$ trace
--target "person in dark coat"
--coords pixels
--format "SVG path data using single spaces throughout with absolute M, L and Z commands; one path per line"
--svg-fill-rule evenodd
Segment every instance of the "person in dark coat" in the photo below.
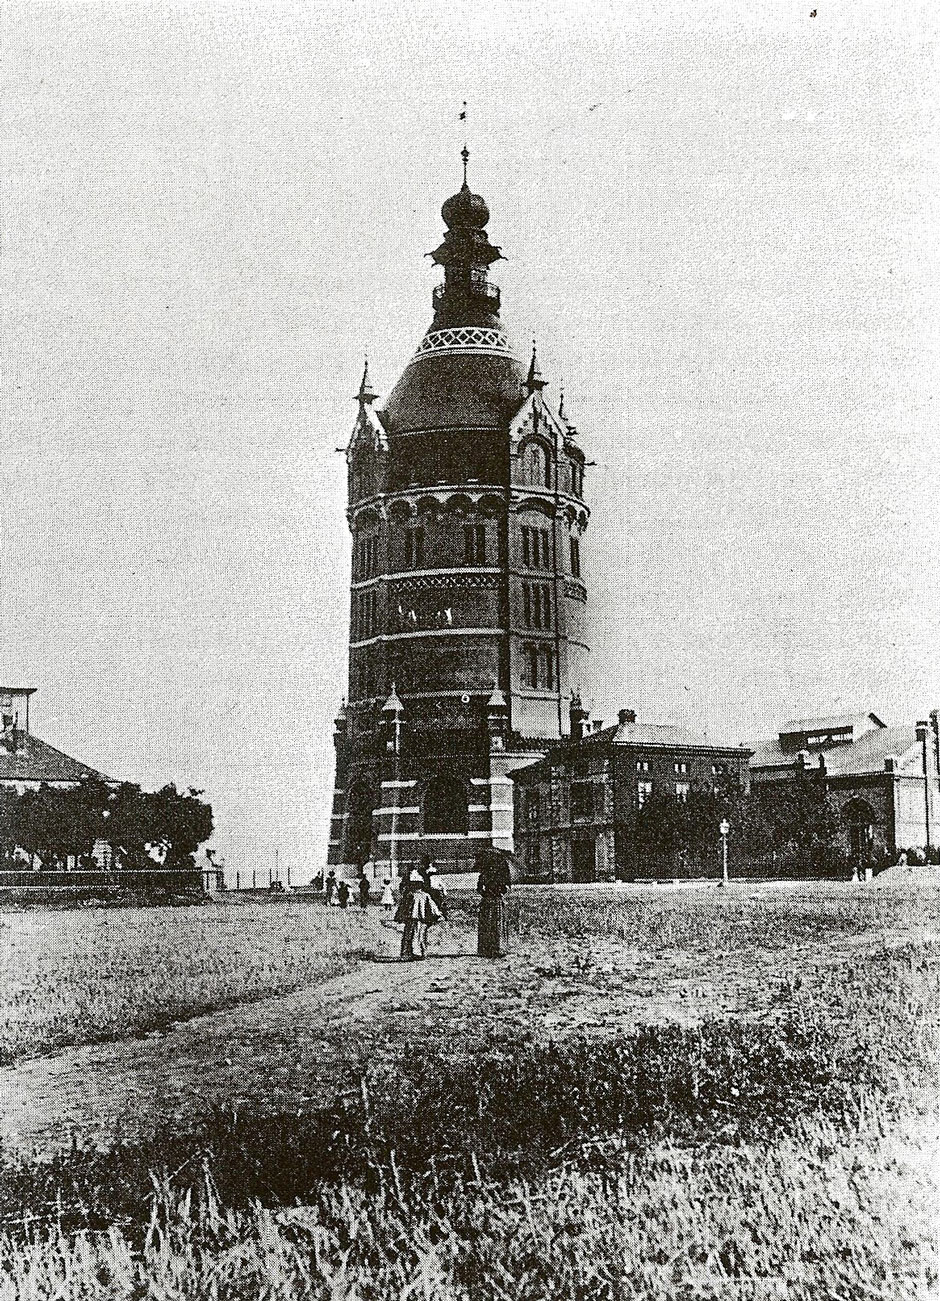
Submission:
M 415 886 L 421 879 L 419 874 L 408 869 L 402 877 L 398 906 L 394 915 L 394 921 L 403 924 L 404 928 L 401 941 L 400 956 L 403 961 L 415 961 L 414 943 L 417 931 L 418 922 L 414 914 L 414 898 Z
M 362 909 L 366 909 L 369 905 L 370 893 L 370 882 L 367 876 L 363 874 L 359 878 L 358 882 L 359 904 Z
M 478 956 L 493 958 L 506 955 L 509 950 L 509 938 L 508 917 L 505 896 L 510 887 L 510 869 L 507 855 L 494 848 L 481 850 L 475 862 L 478 873 L 477 890 L 481 897 L 478 925 Z
M 344 880 L 341 880 L 337 888 L 337 894 L 338 904 L 341 909 L 346 909 L 348 905 L 350 892 L 348 883 Z

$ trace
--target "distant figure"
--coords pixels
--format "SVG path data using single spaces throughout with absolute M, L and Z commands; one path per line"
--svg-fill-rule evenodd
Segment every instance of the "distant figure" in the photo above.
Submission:
M 477 889 L 481 897 L 478 927 L 478 955 L 490 958 L 504 956 L 509 950 L 508 916 L 504 897 L 510 887 L 510 872 L 507 857 L 495 848 L 480 851 L 475 864 L 479 873 Z
M 324 879 L 322 870 L 317 872 L 311 880 L 310 884 L 312 889 L 319 894 L 324 888 Z
M 342 909 L 346 909 L 349 903 L 350 889 L 348 884 L 344 879 L 338 883 L 337 894 L 338 906 Z
M 394 898 L 391 877 L 385 877 L 383 881 L 383 887 L 381 899 L 381 904 L 385 912 L 388 913 L 392 911 L 394 904 Z
M 908 855 L 903 849 L 899 854 L 897 866 L 904 868 L 908 866 Z
M 359 903 L 361 909 L 365 909 L 369 906 L 370 892 L 370 879 L 364 874 L 359 877 L 358 883 Z
M 325 903 L 329 906 L 333 904 L 336 893 L 337 882 L 336 880 L 335 871 L 331 868 L 328 873 L 325 884 Z

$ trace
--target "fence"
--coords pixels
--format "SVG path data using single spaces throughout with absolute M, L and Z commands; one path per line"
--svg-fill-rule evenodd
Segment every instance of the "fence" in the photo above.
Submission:
M 157 894 L 211 894 L 222 888 L 221 873 L 211 869 L 156 869 L 124 869 L 63 871 L 30 870 L 0 871 L 0 891 L 47 893 L 65 892 L 72 895 L 93 896 L 97 894 L 111 895 L 124 893 Z

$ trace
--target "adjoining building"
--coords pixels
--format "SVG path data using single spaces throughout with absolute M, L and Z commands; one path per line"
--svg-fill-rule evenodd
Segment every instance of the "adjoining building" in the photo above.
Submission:
M 678 726 L 638 723 L 634 711 L 620 710 L 617 724 L 584 734 L 588 717 L 576 695 L 571 704 L 571 734 L 574 739 L 551 748 L 541 760 L 511 774 L 516 788 L 515 811 L 516 854 L 522 872 L 528 880 L 585 882 L 626 879 L 649 872 L 648 866 L 637 862 L 631 838 L 638 812 L 649 799 L 664 794 L 685 801 L 693 790 L 723 787 L 730 781 L 747 790 L 749 748 L 713 744 Z
M 83 780 L 93 779 L 111 781 L 105 775 L 56 749 L 30 732 L 30 699 L 37 689 L 33 687 L 0 686 L 0 787 L 14 788 L 20 792 L 44 785 L 62 788 L 76 785 Z
M 817 779 L 822 782 L 841 809 L 844 826 L 839 847 L 859 866 L 895 858 L 901 850 L 940 846 L 940 711 L 933 709 L 928 720 L 901 726 L 887 726 L 874 712 L 792 720 L 784 724 L 776 737 L 758 746 L 751 762 L 751 781 L 756 785 Z
M 443 204 L 444 240 L 430 256 L 445 275 L 433 292 L 433 320 L 388 398 L 380 404 L 366 367 L 357 397 L 359 412 L 348 448 L 348 524 L 353 535 L 348 694 L 335 723 L 336 771 L 328 862 L 358 866 L 369 859 L 392 870 L 426 852 L 448 871 L 467 869 L 481 846 L 513 847 L 512 770 L 567 734 L 571 691 L 587 682 L 587 589 L 582 575 L 583 541 L 590 514 L 584 500 L 585 457 L 563 405 L 550 408 L 534 347 L 527 367 L 518 359 L 500 323 L 500 290 L 489 278 L 489 267 L 503 256 L 487 235 L 488 204 L 468 188 L 464 150 L 464 185 Z

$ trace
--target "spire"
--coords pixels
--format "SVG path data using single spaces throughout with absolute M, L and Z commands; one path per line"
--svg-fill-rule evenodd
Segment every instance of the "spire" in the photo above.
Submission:
M 486 279 L 489 266 L 502 257 L 499 248 L 491 244 L 486 229 L 490 217 L 489 208 L 482 196 L 471 192 L 467 180 L 468 149 L 465 143 L 460 154 L 463 166 L 463 181 L 460 190 L 443 203 L 441 214 L 446 227 L 443 243 L 429 255 L 435 263 L 444 268 L 444 284 L 437 286 L 433 294 L 435 317 L 434 328 L 469 326 L 498 329 L 500 296 L 498 287 Z
M 530 393 L 544 389 L 547 385 L 547 381 L 543 377 L 540 370 L 537 357 L 536 341 L 533 337 L 532 352 L 527 378 L 526 377 L 525 386 Z
M 559 399 L 558 414 L 559 420 L 566 424 L 566 416 L 564 406 L 565 391 L 564 390 L 564 378 L 561 382 Z
M 361 405 L 366 406 L 370 405 L 376 400 L 379 395 L 373 388 L 370 380 L 368 356 L 366 355 L 364 362 L 364 369 L 360 386 L 356 399 Z

